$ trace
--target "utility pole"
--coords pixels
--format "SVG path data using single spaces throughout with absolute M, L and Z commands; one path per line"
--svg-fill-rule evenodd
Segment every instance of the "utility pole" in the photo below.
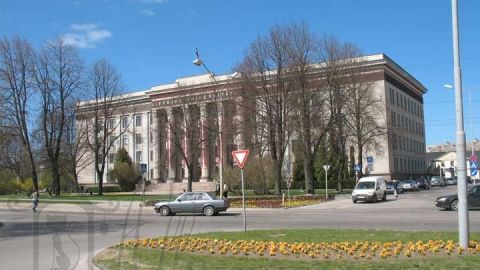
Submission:
M 452 0 L 452 19 L 453 41 L 454 74 L 456 118 L 456 152 L 457 156 L 458 198 L 459 201 L 458 212 L 459 238 L 460 246 L 466 250 L 469 246 L 469 228 L 468 205 L 467 194 L 466 171 L 466 148 L 464 126 L 462 91 L 461 72 L 460 60 L 459 41 L 458 10 L 458 0 Z

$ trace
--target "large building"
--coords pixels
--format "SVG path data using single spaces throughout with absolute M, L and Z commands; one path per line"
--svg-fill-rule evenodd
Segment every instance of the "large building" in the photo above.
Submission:
M 119 135 L 107 157 L 106 172 L 112 168 L 116 151 L 121 147 L 126 148 L 134 162 L 146 164 L 147 172 L 146 177 L 154 183 L 184 183 L 191 172 L 187 171 L 186 156 L 195 161 L 199 168 L 194 171 L 196 183 L 212 181 L 221 161 L 226 166 L 233 164 L 230 152 L 236 148 L 249 148 L 251 137 L 241 120 L 244 115 L 240 106 L 242 99 L 238 93 L 241 89 L 237 73 L 212 78 L 209 74 L 177 79 L 174 83 L 156 86 L 148 90 L 119 96 L 115 98 L 121 105 L 106 123 L 111 127 L 119 130 L 111 134 Z M 384 54 L 378 54 L 362 57 L 360 62 L 372 83 L 372 90 L 385 104 L 376 116 L 378 121 L 389 130 L 381 142 L 381 149 L 364 149 L 364 166 L 370 162 L 369 173 L 373 175 L 382 175 L 390 179 L 400 179 L 425 172 L 425 142 L 423 96 L 426 92 L 426 88 L 412 76 Z M 83 170 L 78 181 L 85 184 L 97 182 L 93 164 Z M 91 108 L 91 101 L 85 101 L 78 104 L 77 114 L 87 116 Z M 192 151 L 194 146 L 186 136 L 199 137 L 200 151 Z M 195 132 L 189 124 L 196 121 L 201 123 Z M 323 66 L 317 65 L 316 70 L 321 74 Z M 222 129 L 220 139 L 214 134 L 219 134 L 218 129 Z M 89 153 L 86 158 L 92 158 Z

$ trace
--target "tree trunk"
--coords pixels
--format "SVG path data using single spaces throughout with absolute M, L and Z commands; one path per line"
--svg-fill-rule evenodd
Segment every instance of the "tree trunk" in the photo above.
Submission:
M 103 173 L 97 172 L 98 182 L 98 195 L 101 196 L 103 195 Z
M 363 149 L 362 142 L 361 138 L 358 138 L 357 136 L 357 161 L 360 166 L 360 170 L 357 175 L 357 182 L 361 176 L 362 178 L 363 172 L 363 166 L 362 162 L 363 158 Z
M 59 196 L 61 195 L 60 178 L 58 164 L 56 161 L 52 160 L 51 161 L 51 166 L 53 181 L 53 187 L 55 195 L 55 196 Z
M 38 177 L 35 165 L 33 154 L 31 152 L 30 147 L 28 147 L 29 156 L 32 172 L 32 179 L 34 188 L 37 193 L 39 188 L 38 185 Z
M 274 192 L 276 196 L 281 196 L 281 188 L 282 170 L 279 160 L 274 160 L 275 179 L 275 181 Z
M 74 176 L 75 183 L 75 187 L 76 193 L 79 193 L 79 189 L 78 178 L 78 173 L 74 172 L 73 176 Z

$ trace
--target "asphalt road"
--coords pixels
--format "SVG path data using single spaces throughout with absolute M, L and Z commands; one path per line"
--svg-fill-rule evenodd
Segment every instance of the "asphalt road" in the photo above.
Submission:
M 86 211 L 64 212 L 41 211 L 35 214 L 25 210 L 6 209 L 0 210 L 0 269 L 89 269 L 92 256 L 96 251 L 129 238 L 165 235 L 176 235 L 215 231 L 234 231 L 243 229 L 243 219 L 240 210 L 234 209 L 216 217 L 208 217 L 197 215 L 162 217 L 157 214 L 145 214 L 135 213 L 113 214 L 107 208 L 102 212 L 94 212 L 89 209 L 90 206 L 84 206 Z M 341 196 L 334 201 L 318 205 L 292 209 L 247 210 L 248 229 L 329 228 L 412 230 L 439 231 L 455 231 L 457 227 L 457 213 L 438 209 L 433 204 L 433 200 L 438 196 L 455 192 L 456 186 L 442 188 L 435 188 L 431 190 L 401 194 L 397 200 L 390 194 L 386 202 L 353 204 L 347 196 Z M 480 211 L 470 211 L 470 230 L 480 232 Z

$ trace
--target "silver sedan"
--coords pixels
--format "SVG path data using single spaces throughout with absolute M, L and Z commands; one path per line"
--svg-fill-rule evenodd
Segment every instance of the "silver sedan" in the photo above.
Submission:
M 219 212 L 226 211 L 229 206 L 228 200 L 218 199 L 212 194 L 205 192 L 186 192 L 181 195 L 171 202 L 160 202 L 156 203 L 154 207 L 155 211 L 163 216 L 173 215 L 179 213 L 203 213 L 208 216 L 217 215 Z

